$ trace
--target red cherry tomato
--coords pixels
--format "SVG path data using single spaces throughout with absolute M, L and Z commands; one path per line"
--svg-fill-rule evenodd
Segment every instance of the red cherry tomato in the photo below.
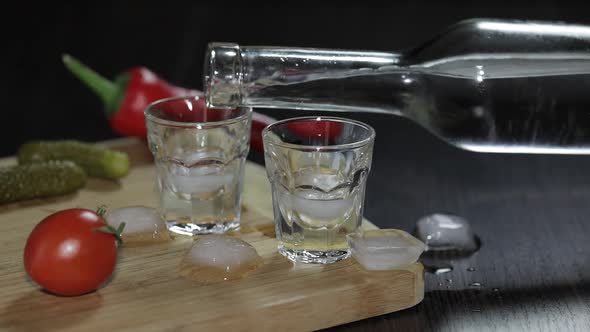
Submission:
M 72 296 L 88 293 L 98 289 L 112 274 L 116 265 L 118 244 L 116 236 L 96 229 L 107 225 L 102 216 L 91 210 L 75 208 L 59 211 L 43 219 L 33 230 L 28 237 L 24 252 L 24 263 L 27 274 L 39 285 L 46 290 L 57 295 Z

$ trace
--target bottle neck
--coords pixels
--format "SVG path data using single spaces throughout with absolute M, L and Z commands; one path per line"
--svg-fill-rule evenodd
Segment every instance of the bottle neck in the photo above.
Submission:
M 357 111 L 397 113 L 399 100 L 384 100 L 384 96 L 391 96 L 392 84 L 375 84 L 375 77 L 399 69 L 400 55 L 396 53 L 304 48 L 240 46 L 235 44 L 221 43 L 211 43 L 206 54 L 204 87 L 208 97 L 208 104 L 213 107 L 230 108 L 238 106 L 336 111 Z M 401 90 L 407 90 L 408 85 L 401 72 L 398 85 Z M 376 98 L 366 98 L 372 95 Z

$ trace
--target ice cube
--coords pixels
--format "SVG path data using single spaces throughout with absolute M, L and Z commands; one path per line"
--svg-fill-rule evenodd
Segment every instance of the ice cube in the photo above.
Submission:
M 346 215 L 349 214 L 353 207 L 352 196 L 344 199 L 321 200 L 315 199 L 309 199 L 295 195 L 289 194 L 288 193 L 282 198 L 285 200 L 290 200 L 293 209 L 301 215 L 312 219 L 329 220 L 337 218 L 342 218 Z
M 322 173 L 310 172 L 300 172 L 296 177 L 294 181 L 297 186 L 305 185 L 310 186 L 317 188 L 326 193 L 330 192 L 336 187 L 337 187 L 346 181 L 341 174 Z
M 241 239 L 222 235 L 211 235 L 200 238 L 196 241 L 188 252 L 184 255 L 179 268 L 180 275 L 184 277 L 206 283 L 237 279 L 245 276 L 263 265 L 263 261 L 261 257 L 253 246 Z
M 196 175 L 181 175 L 171 174 L 170 178 L 175 190 L 176 191 L 182 193 L 191 193 L 196 194 L 213 192 L 230 185 L 233 180 L 233 176 L 230 172 L 229 174 Z
M 223 150 L 217 149 L 205 149 L 207 150 L 184 152 L 181 149 L 171 163 L 167 164 L 166 177 L 174 192 L 186 194 L 197 194 L 214 192 L 230 185 L 234 180 L 233 167 L 226 165 L 221 161 L 225 159 Z
M 297 176 L 295 180 L 295 188 L 289 191 L 282 187 L 279 187 L 280 196 L 279 199 L 283 211 L 292 211 L 296 213 L 304 224 L 304 227 L 320 228 L 323 227 L 333 227 L 351 214 L 356 206 L 355 201 L 357 196 L 349 194 L 350 187 L 338 174 L 309 173 L 305 173 Z
M 425 249 L 424 243 L 414 237 L 410 234 L 402 230 L 394 229 L 380 229 L 378 230 L 372 230 L 361 233 L 352 233 L 347 236 L 352 255 L 363 268 L 367 270 L 388 270 L 400 268 L 415 263 Z
M 156 209 L 143 206 L 129 206 L 112 210 L 105 215 L 105 219 L 109 225 L 117 228 L 121 222 L 125 222 L 125 227 L 122 234 L 123 243 L 126 245 L 165 240 L 170 240 L 171 238 L 164 221 Z
M 427 245 L 426 251 L 460 251 L 469 252 L 477 250 L 477 241 L 469 223 L 465 219 L 455 215 L 437 213 L 422 217 L 416 223 L 415 233 L 418 238 Z

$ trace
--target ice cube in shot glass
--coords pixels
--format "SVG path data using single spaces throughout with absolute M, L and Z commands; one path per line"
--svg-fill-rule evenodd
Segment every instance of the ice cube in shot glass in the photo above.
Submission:
M 425 249 L 425 244 L 408 233 L 402 230 L 394 229 L 379 229 L 349 234 L 347 238 L 351 251 L 352 255 L 361 266 L 367 270 L 390 270 L 404 267 L 416 262 Z

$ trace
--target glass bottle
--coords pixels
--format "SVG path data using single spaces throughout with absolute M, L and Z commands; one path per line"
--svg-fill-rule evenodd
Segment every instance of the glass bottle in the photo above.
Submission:
M 206 53 L 204 80 L 209 105 L 217 107 L 243 106 L 310 110 L 385 113 L 408 117 L 447 142 L 468 150 L 483 152 L 547 153 L 590 154 L 590 26 L 553 22 L 471 19 L 454 24 L 430 40 L 416 47 L 399 52 L 390 52 L 262 46 L 241 46 L 229 43 L 210 43 Z

